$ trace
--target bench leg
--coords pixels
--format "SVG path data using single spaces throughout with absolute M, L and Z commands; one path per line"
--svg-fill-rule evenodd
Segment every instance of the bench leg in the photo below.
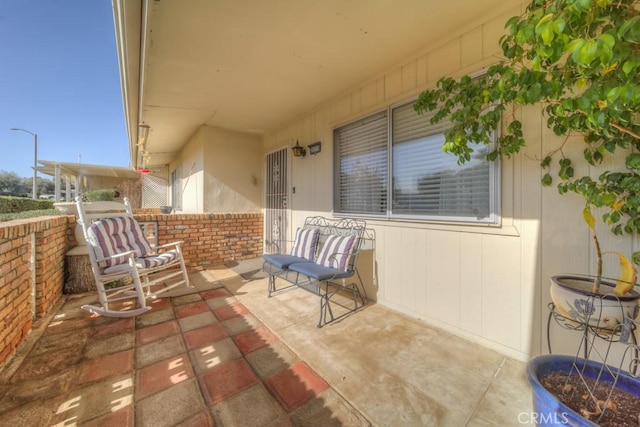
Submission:
M 360 305 L 361 306 L 365 306 L 367 302 L 360 291 L 360 288 L 359 288 L 357 283 L 353 283 L 350 287 L 352 291 L 354 303 L 354 311 L 358 309 Z M 360 304 L 358 304 L 358 299 L 360 300 Z
M 334 320 L 334 316 L 330 304 L 329 283 L 325 281 L 325 291 L 323 295 L 322 290 L 322 283 L 319 284 L 318 290 L 320 298 L 320 315 L 317 327 L 320 328 L 326 324 Z M 330 317 L 331 320 L 327 321 L 327 313 Z
M 275 275 L 271 275 L 269 276 L 268 287 L 268 295 L 269 299 L 271 297 L 273 292 L 275 292 Z

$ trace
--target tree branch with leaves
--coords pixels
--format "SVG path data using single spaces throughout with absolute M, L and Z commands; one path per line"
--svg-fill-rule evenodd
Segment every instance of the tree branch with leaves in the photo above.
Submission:
M 558 136 L 581 135 L 584 144 L 581 158 L 570 158 L 561 148 L 547 154 L 540 165 L 546 171 L 541 184 L 548 186 L 556 182 L 560 193 L 574 192 L 584 197 L 588 205 L 605 208 L 603 219 L 616 234 L 633 233 L 640 231 L 640 46 L 640 0 L 532 0 L 523 15 L 511 18 L 506 24 L 507 33 L 500 41 L 504 59 L 490 68 L 479 78 L 464 76 L 460 79 L 444 78 L 438 81 L 435 88 L 422 92 L 414 105 L 417 112 L 436 111 L 430 120 L 433 124 L 447 119 L 453 124 L 445 133 L 444 150 L 457 156 L 460 164 L 469 161 L 478 144 L 490 144 L 496 131 L 501 130 L 497 141 L 487 156 L 487 161 L 518 153 L 526 143 L 520 120 L 505 114 L 506 109 L 513 106 L 542 105 L 548 127 Z M 575 164 L 585 162 L 590 165 L 597 165 L 621 149 L 626 159 L 618 170 L 605 171 L 595 180 L 588 176 L 575 176 Z M 633 261 L 640 262 L 640 253 L 635 253 Z M 558 165 L 558 171 L 552 174 L 552 165 Z

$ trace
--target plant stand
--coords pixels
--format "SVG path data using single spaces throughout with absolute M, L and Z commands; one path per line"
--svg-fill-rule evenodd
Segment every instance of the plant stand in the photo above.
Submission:
M 533 389 L 534 408 L 544 419 L 557 421 L 560 416 L 564 421 L 568 413 L 576 423 L 570 425 L 595 425 L 601 421 L 609 409 L 617 406 L 612 398 L 615 390 L 625 390 L 637 396 L 640 373 L 640 350 L 635 333 L 638 325 L 635 320 L 625 316 L 623 322 L 611 327 L 610 319 L 595 317 L 594 312 L 602 317 L 602 297 L 594 296 L 580 301 L 580 311 L 576 317 L 568 317 L 558 311 L 553 303 L 549 303 L 549 313 L 547 325 L 547 340 L 549 355 L 536 357 L 530 361 L 527 370 L 528 376 Z M 574 356 L 552 355 L 550 332 L 553 323 L 565 329 L 582 333 L 582 338 Z M 555 373 L 565 376 L 560 381 L 562 392 L 551 392 L 542 385 L 544 375 Z M 580 412 L 572 411 L 561 401 L 572 401 L 575 393 L 582 398 Z M 619 362 L 612 366 L 611 348 L 615 344 L 625 346 Z M 554 425 L 557 423 L 546 422 L 541 425 Z M 605 343 L 596 347 L 596 341 Z
M 629 344 L 633 353 L 632 360 L 638 360 L 640 355 L 640 350 L 635 332 L 637 328 L 636 322 L 626 318 L 626 325 L 622 324 L 615 329 L 599 327 L 587 322 L 568 318 L 556 310 L 555 304 L 551 301 L 548 305 L 549 313 L 547 324 L 547 344 L 549 354 L 553 354 L 551 340 L 551 333 L 552 319 L 558 325 L 564 329 L 582 332 L 583 338 L 581 346 L 583 353 L 582 357 L 588 359 L 594 344 L 595 339 L 600 339 L 610 344 L 617 343 Z M 631 363 L 629 367 L 629 372 L 635 376 L 640 368 L 640 363 Z

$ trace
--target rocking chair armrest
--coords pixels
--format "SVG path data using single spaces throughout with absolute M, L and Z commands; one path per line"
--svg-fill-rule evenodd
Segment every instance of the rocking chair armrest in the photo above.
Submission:
M 176 247 L 185 242 L 183 241 L 174 241 L 176 242 L 172 242 L 161 245 L 156 246 L 155 250 L 162 249 L 169 247 Z
M 115 254 L 105 257 L 96 259 L 96 262 L 100 263 L 100 262 L 125 256 L 128 256 L 135 259 L 135 254 L 133 250 L 128 250 L 130 251 L 127 251 Z

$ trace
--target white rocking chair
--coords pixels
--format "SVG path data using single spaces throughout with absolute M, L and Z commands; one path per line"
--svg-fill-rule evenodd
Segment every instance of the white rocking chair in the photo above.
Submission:
M 99 298 L 99 305 L 83 305 L 82 308 L 90 312 L 109 317 L 132 317 L 143 313 L 151 309 L 146 303 L 146 299 L 154 299 L 161 294 L 182 285 L 191 288 L 180 246 L 182 242 L 175 242 L 152 248 L 145 237 L 142 228 L 133 217 L 131 208 L 126 197 L 124 204 L 113 202 L 84 203 L 77 197 L 78 222 L 82 228 L 86 240 L 89 257 Z M 177 281 L 166 282 L 176 277 Z

